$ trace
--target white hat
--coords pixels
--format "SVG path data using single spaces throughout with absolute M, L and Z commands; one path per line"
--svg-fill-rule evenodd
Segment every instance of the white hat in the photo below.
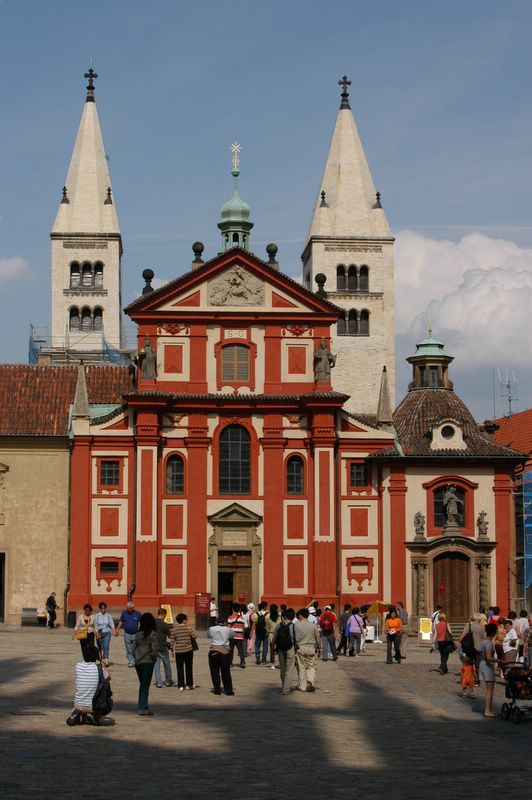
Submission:
M 333 609 L 332 608 L 331 605 L 327 605 L 326 607 L 325 605 L 325 609 L 326 611 L 329 610 L 329 611 Z
M 253 603 L 249 603 L 247 606 L 247 608 L 250 612 L 251 611 L 255 610 L 255 605 Z

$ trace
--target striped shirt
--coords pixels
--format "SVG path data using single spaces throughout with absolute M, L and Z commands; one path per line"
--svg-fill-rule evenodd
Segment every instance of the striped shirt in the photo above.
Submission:
M 99 678 L 97 664 L 93 662 L 78 662 L 75 667 L 76 687 L 74 701 L 74 706 L 78 708 L 92 708 L 92 701 L 98 685 Z M 105 669 L 103 671 L 105 677 L 107 677 L 107 673 Z
M 191 628 L 191 627 L 184 623 L 174 624 L 171 633 L 172 644 L 174 653 L 183 653 L 190 652 L 192 649 L 191 637 L 196 638 L 196 634 Z
M 243 617 L 240 613 L 234 613 L 229 617 L 227 621 L 227 626 L 232 629 L 235 631 L 234 640 L 242 640 L 244 636 L 245 621 Z

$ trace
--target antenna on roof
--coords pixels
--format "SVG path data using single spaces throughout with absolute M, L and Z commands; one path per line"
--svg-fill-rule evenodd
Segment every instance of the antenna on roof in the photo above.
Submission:
M 501 397 L 504 398 L 508 405 L 508 413 L 504 416 L 511 417 L 513 412 L 512 408 L 512 404 L 518 401 L 517 390 L 517 382 L 516 375 L 514 370 L 511 371 L 511 377 L 506 368 L 504 383 L 501 377 L 500 370 L 497 369 L 501 393 Z

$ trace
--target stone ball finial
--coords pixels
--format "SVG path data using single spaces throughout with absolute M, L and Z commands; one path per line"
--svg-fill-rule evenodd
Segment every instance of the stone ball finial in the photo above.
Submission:
M 142 291 L 142 294 L 145 295 L 150 293 L 154 291 L 151 285 L 151 281 L 153 280 L 154 276 L 154 272 L 151 268 L 147 268 L 142 271 L 142 276 L 145 281 L 145 285 Z
M 271 243 L 267 244 L 266 249 L 267 254 L 271 257 L 275 257 L 278 251 L 278 246 L 274 243 Z
M 196 256 L 201 256 L 204 250 L 204 245 L 201 241 L 197 241 L 193 243 L 192 248 L 193 251 Z
M 326 293 L 324 287 L 327 279 L 326 275 L 322 273 L 319 273 L 315 275 L 315 280 L 318 286 L 318 289 L 316 293 L 318 297 L 325 297 Z

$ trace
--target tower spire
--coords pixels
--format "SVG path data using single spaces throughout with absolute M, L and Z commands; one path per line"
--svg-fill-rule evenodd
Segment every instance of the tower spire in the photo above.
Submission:
M 345 74 L 338 82 L 337 84 L 343 88 L 341 95 L 341 102 L 340 109 L 350 109 L 349 98 L 349 94 L 347 88 L 352 84 Z
M 240 198 L 238 187 L 238 178 L 240 174 L 239 168 L 242 145 L 235 141 L 230 147 L 232 167 L 231 173 L 234 181 L 233 195 L 221 208 L 221 221 L 217 224 L 222 234 L 222 251 L 237 246 L 249 250 L 249 234 L 254 225 L 250 220 L 250 206 Z
M 84 73 L 84 77 L 88 80 L 86 102 L 94 102 L 94 80 L 98 78 L 98 76 L 91 66 L 88 71 Z

